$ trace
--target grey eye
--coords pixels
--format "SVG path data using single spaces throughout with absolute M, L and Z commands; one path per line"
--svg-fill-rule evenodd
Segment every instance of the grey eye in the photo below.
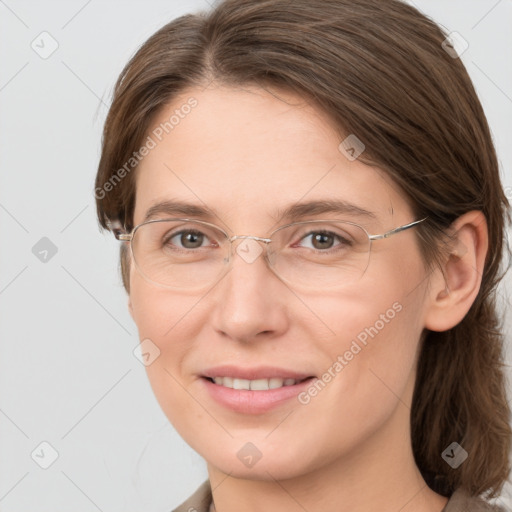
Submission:
M 208 238 L 205 234 L 200 231 L 193 229 L 188 229 L 173 233 L 165 238 L 163 242 L 163 246 L 173 246 L 184 249 L 194 249 L 199 248 L 205 245 L 209 245 L 208 243 L 204 244 L 204 242 L 208 240 Z

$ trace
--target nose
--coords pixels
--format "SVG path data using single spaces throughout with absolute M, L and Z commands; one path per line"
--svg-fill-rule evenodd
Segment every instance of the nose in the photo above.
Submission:
M 227 274 L 220 280 L 212 291 L 214 304 L 212 314 L 210 318 L 214 329 L 219 333 L 234 340 L 245 342 L 266 338 L 274 338 L 283 334 L 288 327 L 289 321 L 287 305 L 290 301 L 289 292 L 284 284 L 270 269 L 264 256 L 265 246 L 264 239 L 238 237 L 232 244 L 231 267 Z

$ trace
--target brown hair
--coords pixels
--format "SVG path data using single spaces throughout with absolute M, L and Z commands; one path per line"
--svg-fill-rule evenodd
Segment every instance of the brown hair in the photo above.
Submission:
M 152 116 L 188 87 L 209 84 L 212 80 L 229 85 L 255 84 L 289 90 L 309 98 L 328 113 L 345 134 L 354 133 L 367 147 L 359 159 L 384 169 L 403 190 L 417 218 L 430 217 L 416 229 L 426 266 L 431 269 L 440 261 L 451 223 L 469 210 L 482 210 L 488 222 L 489 246 L 479 294 L 462 323 L 445 332 L 426 332 L 421 348 L 411 414 L 412 445 L 416 462 L 428 485 L 437 492 L 449 497 L 459 486 L 473 495 L 497 496 L 510 471 L 511 426 L 503 371 L 501 321 L 497 313 L 496 296 L 505 245 L 505 228 L 511 212 L 500 181 L 497 158 L 483 109 L 462 61 L 449 55 L 442 45 L 447 35 L 431 20 L 411 6 L 395 0 L 225 0 L 208 13 L 183 16 L 160 29 L 139 50 L 120 74 L 104 129 L 102 153 L 96 180 L 97 211 L 100 223 L 105 229 L 115 220 L 127 230 L 132 229 L 135 192 L 134 172 L 125 172 L 120 180 L 119 170 L 145 140 Z M 470 454 L 466 461 L 454 470 L 441 458 L 441 452 L 455 440 Z M 127 265 L 122 254 L 124 285 L 129 292 Z

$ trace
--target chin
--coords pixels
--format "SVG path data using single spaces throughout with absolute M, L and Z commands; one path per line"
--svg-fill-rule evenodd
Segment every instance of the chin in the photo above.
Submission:
M 192 448 L 200 454 L 207 462 L 211 466 L 216 468 L 223 473 L 235 478 L 264 481 L 285 480 L 306 474 L 316 467 L 322 465 L 319 460 L 307 459 L 308 455 L 313 456 L 310 450 L 304 450 L 303 442 L 299 440 L 293 445 L 287 444 L 283 450 L 283 445 L 286 441 L 282 438 L 275 444 L 264 439 L 268 434 L 267 430 L 256 439 L 252 442 L 248 440 L 252 436 L 242 436 L 216 443 L 213 439 L 205 437 L 198 442 L 191 444 Z
M 205 458 L 209 465 L 214 467 L 233 478 L 254 480 L 261 481 L 280 481 L 289 479 L 300 476 L 308 472 L 307 468 L 298 465 L 299 461 L 299 457 L 289 460 L 280 459 L 279 454 L 275 453 L 266 457 L 267 461 L 262 458 L 251 467 L 247 467 L 235 457 L 217 457 Z

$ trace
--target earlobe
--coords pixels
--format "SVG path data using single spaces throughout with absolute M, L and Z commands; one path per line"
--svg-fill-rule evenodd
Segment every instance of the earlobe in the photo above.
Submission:
M 452 225 L 453 243 L 449 256 L 445 258 L 442 269 L 437 268 L 431 276 L 428 300 L 429 302 L 426 312 L 425 323 L 426 328 L 433 331 L 445 331 L 460 323 L 471 307 L 479 291 L 481 283 L 488 246 L 488 235 L 486 218 L 481 211 L 471 211 L 458 218 Z

